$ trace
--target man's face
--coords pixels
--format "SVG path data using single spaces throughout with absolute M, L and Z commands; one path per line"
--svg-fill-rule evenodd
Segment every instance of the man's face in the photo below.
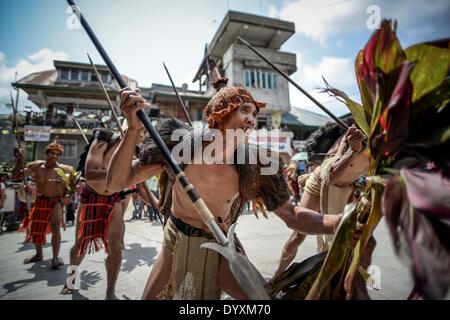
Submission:
M 255 105 L 251 103 L 244 103 L 227 117 L 223 121 L 219 129 L 225 130 L 230 129 L 234 130 L 238 129 L 242 129 L 244 132 L 249 133 L 256 128 L 256 119 L 258 111 Z
M 47 152 L 47 159 L 46 159 L 48 163 L 55 163 L 60 159 L 61 155 L 62 154 L 58 151 L 54 150 L 51 150 Z

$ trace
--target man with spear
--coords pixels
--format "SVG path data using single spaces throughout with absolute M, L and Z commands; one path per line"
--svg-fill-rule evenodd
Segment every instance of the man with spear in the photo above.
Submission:
M 194 207 L 185 193 L 186 187 L 177 181 L 173 175 L 168 175 L 168 181 L 162 194 L 163 212 L 170 215 L 165 227 L 163 248 L 157 259 L 150 275 L 143 295 L 144 299 L 170 298 L 193 299 L 220 299 L 220 291 L 224 291 L 237 299 L 244 299 L 248 298 L 232 274 L 226 261 L 215 252 L 204 249 L 206 243 L 212 241 L 213 237 L 204 223 L 199 219 Z M 241 165 L 233 164 L 233 160 L 242 146 L 248 154 L 252 152 L 246 144 L 238 146 L 232 141 L 223 141 L 223 148 L 215 150 L 215 157 L 223 159 L 222 163 L 183 164 L 185 174 L 195 185 L 217 222 L 224 231 L 228 231 L 241 212 L 246 202 L 256 200 L 279 216 L 289 227 L 305 233 L 320 234 L 333 234 L 341 218 L 341 215 L 321 215 L 306 209 L 294 206 L 288 202 L 289 194 L 280 170 L 271 175 L 262 175 L 263 164 L 259 161 L 255 166 L 248 163 Z M 136 115 L 137 111 L 149 106 L 137 91 L 122 90 L 121 107 L 129 126 L 127 133 L 113 157 L 108 172 L 108 188 L 119 191 L 123 186 L 144 181 L 150 177 L 150 171 L 161 158 L 154 155 L 156 147 L 151 139 L 145 139 L 139 162 L 132 161 L 134 146 L 142 140 L 143 128 Z M 256 101 L 246 89 L 227 86 L 227 79 L 220 79 L 213 84 L 217 91 L 206 107 L 206 113 L 209 126 L 225 137 L 227 130 L 249 133 L 255 128 L 257 113 L 266 105 Z M 201 136 L 197 137 L 194 133 L 184 141 L 200 146 L 202 152 L 208 147 L 208 142 L 202 146 Z M 273 161 L 279 160 L 272 156 Z
M 155 169 L 155 163 L 161 167 L 161 160 L 166 163 L 169 169 L 163 200 L 165 213 L 172 213 L 165 229 L 165 244 L 153 268 L 143 298 L 172 297 L 198 299 L 202 298 L 217 299 L 219 295 L 219 288 L 238 298 L 269 299 L 264 287 L 265 281 L 245 255 L 236 251 L 234 232 L 236 218 L 247 201 L 259 199 L 285 221 L 288 226 L 301 232 L 318 234 L 334 233 L 343 215 L 321 215 L 316 212 L 294 206 L 288 202 L 287 188 L 281 173 L 262 175 L 264 165 L 260 161 L 255 165 L 246 164 L 239 166 L 220 163 L 183 164 L 183 169 L 175 160 L 168 147 L 143 110 L 149 106 L 137 91 L 129 90 L 125 81 L 74 1 L 67 1 L 122 90 L 121 108 L 129 124 L 129 128 L 112 159 L 108 170 L 107 189 L 118 192 L 128 185 L 148 180 L 149 171 Z M 247 90 L 226 86 L 227 81 L 220 79 L 214 85 L 218 91 L 206 108 L 209 125 L 223 132 L 229 129 L 250 132 L 255 126 L 255 117 L 264 104 L 256 102 Z M 215 150 L 215 158 L 232 161 L 237 150 L 232 142 L 231 147 L 224 145 Z M 140 161 L 133 160 L 136 145 L 143 139 L 143 127 L 150 135 L 140 153 Z M 187 144 L 198 142 L 194 134 L 186 137 Z M 251 156 L 249 145 L 243 143 L 244 154 Z M 211 249 L 220 253 L 220 259 L 215 253 L 199 247 Z M 232 136 L 230 140 L 234 142 L 236 137 Z M 192 158 L 188 155 L 188 163 Z M 228 237 L 223 233 L 228 231 Z M 218 242 L 209 242 L 214 239 Z
M 25 259 L 24 264 L 40 261 L 43 259 L 43 250 L 42 248 L 46 241 L 46 233 L 52 233 L 52 237 L 51 242 L 53 255 L 51 267 L 56 270 L 64 264 L 63 260 L 59 257 L 59 253 L 61 242 L 61 237 L 60 228 L 63 223 L 63 209 L 68 191 L 65 184 L 61 180 L 59 171 L 70 174 L 74 169 L 70 166 L 58 163 L 58 161 L 64 150 L 63 146 L 59 143 L 56 136 L 55 140 L 46 147 L 46 153 L 47 157 L 45 161 L 39 160 L 27 164 L 25 170 L 14 170 L 13 179 L 18 177 L 31 175 L 36 184 L 38 195 L 31 210 L 25 218 L 21 227 L 21 231 L 27 232 L 25 241 L 34 243 L 36 248 L 36 253 L 32 258 Z M 23 162 L 23 151 L 19 150 L 17 157 L 18 162 Z
M 64 295 L 73 293 L 75 287 L 73 282 L 79 266 L 87 252 L 96 252 L 104 247 L 108 257 L 105 262 L 107 277 L 106 300 L 116 300 L 115 288 L 122 260 L 123 237 L 125 230 L 123 219 L 127 195 L 131 192 L 123 189 L 118 192 L 114 192 L 108 189 L 106 184 L 107 168 L 124 132 L 119 121 L 96 68 L 89 56 L 91 64 L 99 82 L 107 97 L 107 101 L 121 134 L 115 132 L 106 128 L 99 129 L 89 142 L 81 129 L 80 131 L 86 141 L 87 145 L 83 154 L 81 154 L 77 171 L 81 172 L 85 179 L 85 183 L 81 190 L 79 207 L 76 222 L 76 238 L 70 252 L 70 265 L 66 282 L 61 292 Z

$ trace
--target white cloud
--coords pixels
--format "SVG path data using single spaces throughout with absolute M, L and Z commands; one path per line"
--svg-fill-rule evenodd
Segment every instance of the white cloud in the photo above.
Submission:
M 269 8 L 268 13 L 269 17 L 274 18 L 278 18 L 280 17 L 280 13 L 278 9 L 274 6 L 270 5 L 272 6 L 269 6 Z
M 345 92 L 349 95 L 353 95 L 357 90 L 356 78 L 354 72 L 353 59 L 347 58 L 340 58 L 327 56 L 322 58 L 317 64 L 308 64 L 304 59 L 301 53 L 298 54 L 299 70 L 293 77 L 295 81 L 317 100 L 331 109 L 331 111 L 339 115 L 346 113 L 348 109 L 341 103 L 336 101 L 325 93 L 320 93 L 325 86 L 322 76 L 332 86 Z M 313 102 L 292 86 L 290 89 L 291 104 L 296 107 L 304 108 L 317 113 L 323 113 Z M 359 97 L 351 97 L 357 101 Z
M 4 53 L 0 51 L 0 103 L 8 103 L 10 99 L 9 96 L 9 91 L 12 90 L 11 83 L 15 81 L 15 76 L 16 70 L 18 80 L 32 73 L 42 71 L 53 69 L 53 60 L 68 60 L 69 58 L 68 54 L 61 52 L 55 52 L 47 48 L 43 48 L 37 52 L 28 55 L 27 59 L 21 59 L 13 66 L 8 66 L 6 57 Z M 21 106 L 25 102 L 24 100 L 25 96 L 21 94 Z
M 293 21 L 296 26 L 296 31 L 305 35 L 323 44 L 328 35 L 336 29 L 336 23 L 346 17 L 353 15 L 357 6 L 350 2 L 344 2 L 340 4 L 332 5 L 337 1 L 325 0 L 297 0 L 299 1 L 288 2 L 280 11 L 280 17 L 285 20 Z
M 380 9 L 381 18 L 389 18 L 398 20 L 399 30 L 406 30 L 410 28 L 415 28 L 422 29 L 428 34 L 435 30 L 443 25 L 448 27 L 449 23 L 450 1 L 446 0 L 432 0 L 428 1 L 418 0 L 398 0 L 394 1 L 372 0 L 360 0 L 356 1 L 348 0 L 295 0 L 286 3 L 280 10 L 280 15 L 281 19 L 289 20 L 295 22 L 297 32 L 302 34 L 322 44 L 332 36 L 340 33 L 352 31 L 372 31 L 367 29 L 367 21 L 373 12 L 367 12 L 367 8 L 372 5 L 377 5 Z

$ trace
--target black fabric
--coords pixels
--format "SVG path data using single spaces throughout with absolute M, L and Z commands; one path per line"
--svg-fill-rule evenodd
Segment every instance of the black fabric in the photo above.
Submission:
M 331 122 L 323 126 L 318 129 L 312 133 L 305 143 L 306 147 L 305 148 L 309 155 L 310 161 L 322 163 L 325 158 L 325 156 L 328 152 L 342 135 L 346 133 L 346 130 L 339 124 L 335 122 Z M 346 125 L 350 127 L 356 122 L 350 117 L 343 120 Z
M 170 215 L 170 218 L 177 228 L 180 231 L 184 234 L 191 237 L 203 237 L 211 240 L 214 239 L 213 235 L 203 230 L 190 225 L 177 218 L 173 215 Z

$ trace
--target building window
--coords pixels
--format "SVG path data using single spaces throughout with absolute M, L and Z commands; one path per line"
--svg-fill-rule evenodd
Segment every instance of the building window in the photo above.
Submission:
M 256 71 L 252 70 L 250 72 L 250 86 L 254 88 L 255 86 L 255 72 Z
M 244 83 L 246 87 L 252 88 L 267 89 L 271 90 L 273 89 L 277 89 L 277 82 L 276 74 L 258 69 L 244 69 Z
M 79 79 L 79 70 L 75 69 L 71 69 L 71 73 L 70 78 L 71 80 L 78 81 Z
M 63 146 L 64 150 L 63 155 L 62 153 L 62 158 L 69 158 L 74 159 L 72 158 L 77 158 L 77 141 L 75 140 L 59 140 L 59 143 Z
M 250 73 L 248 70 L 245 70 L 244 73 L 245 81 L 245 85 L 246 87 L 250 87 L 251 86 Z
M 69 78 L 69 70 L 67 69 L 60 69 L 60 79 L 63 80 L 68 80 Z
M 89 72 L 87 71 L 83 71 L 85 70 L 81 71 L 81 81 L 88 81 L 89 79 Z
M 101 78 L 103 83 L 109 83 L 109 74 L 107 73 L 101 73 Z
M 91 77 L 90 81 L 93 82 L 98 82 L 97 78 L 95 74 L 96 73 L 91 73 Z

